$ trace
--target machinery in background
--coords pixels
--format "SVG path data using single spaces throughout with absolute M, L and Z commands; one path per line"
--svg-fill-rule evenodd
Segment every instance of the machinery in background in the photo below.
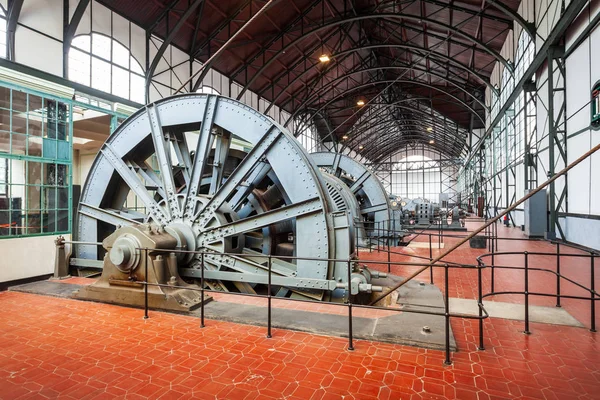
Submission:
M 345 173 L 329 176 L 323 174 L 295 138 L 268 117 L 237 101 L 225 97 L 202 94 L 188 94 L 163 99 L 147 106 L 131 116 L 109 137 L 94 161 L 82 191 L 74 233 L 75 239 L 85 242 L 103 242 L 103 248 L 89 244 L 78 246 L 71 264 L 103 267 L 101 278 L 78 296 L 95 300 L 138 304 L 143 293 L 141 282 L 146 281 L 159 285 L 182 286 L 184 282 L 195 283 L 204 275 L 206 285 L 213 290 L 266 294 L 269 269 L 272 273 L 272 295 L 321 300 L 342 301 L 349 296 L 382 290 L 369 281 L 378 275 L 348 260 L 354 252 L 354 223 L 357 194 L 366 193 L 367 188 L 380 183 L 369 179 L 369 175 Z M 169 290 L 167 286 L 156 286 L 154 308 L 190 309 L 203 300 L 180 289 Z M 377 215 L 388 210 L 387 200 L 361 195 L 358 206 L 362 215 Z M 235 156 L 231 144 L 235 138 L 249 143 L 250 152 Z M 341 183 L 350 176 L 356 177 L 354 183 L 345 189 Z
M 400 223 L 407 228 L 424 229 L 438 229 L 456 231 L 466 231 L 465 220 L 467 214 L 464 210 L 457 206 L 451 208 L 441 208 L 438 204 L 432 203 L 429 200 L 421 198 L 409 199 L 403 199 L 392 195 L 391 198 L 392 204 L 398 204 L 396 214 L 400 219 Z

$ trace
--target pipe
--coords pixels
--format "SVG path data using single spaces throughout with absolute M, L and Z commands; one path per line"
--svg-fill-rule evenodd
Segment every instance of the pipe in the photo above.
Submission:
M 448 255 L 482 231 L 493 224 L 505 215 L 512 211 L 528 199 L 540 191 L 553 182 L 600 149 L 600 144 L 598 144 L 560 171 L 555 175 L 543 183 L 534 190 L 526 195 L 499 214 L 490 220 L 485 224 L 457 243 L 456 244 L 433 260 L 428 264 L 412 274 L 405 280 L 396 285 L 380 296 L 368 304 L 371 306 L 383 299 L 408 282 Z

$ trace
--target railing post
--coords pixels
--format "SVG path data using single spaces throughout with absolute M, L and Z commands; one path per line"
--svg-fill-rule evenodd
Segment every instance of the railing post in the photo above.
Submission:
M 525 327 L 524 334 L 530 334 L 529 323 L 529 275 L 528 271 L 529 265 L 528 267 L 529 261 L 528 252 L 526 251 L 524 252 L 525 262 L 524 266 L 525 276 Z
M 271 327 L 272 317 L 271 312 L 272 314 L 271 305 L 272 301 L 271 290 L 271 281 L 272 261 L 272 257 L 270 254 L 268 257 L 268 291 L 267 295 L 268 301 L 268 323 L 267 338 L 271 338 L 272 336 Z
M 496 292 L 495 291 L 495 246 L 493 236 L 492 234 L 491 241 L 491 279 L 490 284 L 491 288 L 490 288 L 492 293 Z
M 444 364 L 449 365 L 453 364 L 450 358 L 450 320 L 449 297 L 449 269 L 448 264 L 444 264 L 445 286 L 445 349 L 446 351 Z
M 478 260 L 478 308 L 479 320 L 478 318 L 479 332 L 479 345 L 478 350 L 485 350 L 484 343 L 483 317 L 482 306 L 483 306 L 482 301 L 483 296 L 482 293 L 482 270 L 484 266 L 482 261 Z
M 391 273 L 391 254 L 390 239 L 389 237 L 390 233 L 388 229 L 387 245 L 387 253 L 388 269 L 388 273 Z M 389 220 L 388 222 L 388 227 L 389 229 Z
M 560 243 L 556 243 L 557 247 L 556 260 L 556 271 L 557 275 L 556 288 L 557 292 L 556 303 L 556 307 L 561 307 L 561 280 L 560 271 L 561 267 L 560 256 Z
M 144 290 L 144 319 L 148 319 L 149 318 L 148 311 L 148 261 L 148 250 L 146 247 L 144 250 L 145 267 Z
M 429 240 L 429 259 L 430 263 L 433 261 L 432 252 L 432 237 L 431 233 L 428 234 Z M 432 284 L 432 286 L 434 282 L 433 275 L 433 267 L 430 265 L 429 270 L 430 268 L 430 284 Z
M 352 314 L 351 291 L 351 261 L 352 260 L 348 259 L 347 264 L 348 277 L 347 290 L 347 295 L 348 317 L 348 336 L 349 340 L 348 351 L 354 351 L 353 340 L 353 333 Z
M 591 268 L 590 272 L 591 282 L 590 286 L 591 292 L 591 325 L 590 332 L 596 332 L 596 323 L 595 319 L 596 315 L 595 308 L 595 258 L 596 254 L 594 252 L 590 252 L 591 256 Z
M 201 323 L 200 327 L 203 328 L 205 327 L 205 314 L 204 305 L 205 301 L 204 294 L 205 281 L 204 276 L 205 261 L 205 256 L 204 252 L 202 253 L 201 254 L 201 299 L 202 297 L 201 304 Z
M 355 224 L 355 233 L 356 247 L 356 251 L 358 255 L 359 249 L 359 225 L 360 221 L 356 219 Z M 365 231 L 366 233 L 366 230 Z
M 438 232 L 438 250 L 441 249 L 442 237 L 442 224 L 440 219 L 440 222 Z

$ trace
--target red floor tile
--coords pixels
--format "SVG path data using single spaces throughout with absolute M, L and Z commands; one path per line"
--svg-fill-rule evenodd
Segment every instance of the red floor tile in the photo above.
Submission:
M 347 352 L 345 339 L 274 329 L 272 339 L 265 339 L 265 328 L 207 320 L 207 328 L 201 329 L 196 318 L 152 311 L 150 320 L 143 320 L 141 310 L 12 292 L 0 293 L 0 399 L 52 398 L 83 399 L 123 398 L 132 399 L 216 399 L 436 399 L 600 399 L 600 347 L 596 334 L 582 328 L 531 323 L 532 335 L 523 335 L 523 322 L 489 318 L 485 323 L 485 351 L 477 351 L 478 327 L 474 320 L 452 319 L 452 328 L 460 351 L 452 354 L 453 365 L 443 366 L 444 352 L 404 346 L 355 340 L 355 352 Z M 451 270 L 449 288 L 451 297 L 477 298 L 477 276 L 473 270 Z M 582 284 L 589 285 L 589 270 L 583 261 L 562 257 L 563 271 Z M 522 272 L 497 271 L 494 282 L 498 290 L 522 290 Z M 500 242 L 500 250 L 555 251 L 555 246 L 544 242 Z M 589 302 L 564 300 L 563 307 L 589 327 Z M 448 257 L 448 261 L 470 263 L 486 251 L 470 249 L 467 244 Z M 554 290 L 556 280 L 549 274 L 531 273 L 532 290 Z M 417 261 L 415 255 L 428 256 L 428 249 L 396 248 L 407 255 L 394 255 L 392 260 Z M 297 309 L 336 314 L 335 307 L 309 303 Z M 553 257 L 532 257 L 530 266 L 555 268 Z M 360 258 L 382 262 L 387 259 L 387 253 L 363 252 Z M 556 300 L 549 298 L 532 298 L 532 304 L 553 306 Z M 497 296 L 496 301 L 522 303 L 522 296 Z M 522 235 L 519 230 L 500 228 L 498 234 L 515 237 Z M 411 267 L 393 267 L 394 274 L 405 275 L 417 268 Z M 215 296 L 216 300 L 234 302 L 241 298 L 223 294 Z M 296 303 L 273 300 L 275 307 L 300 307 Z M 435 270 L 434 282 L 444 288 L 442 270 Z M 73 278 L 62 283 L 89 284 L 91 279 Z M 483 275 L 484 288 L 489 291 L 490 270 Z M 577 294 L 579 289 L 565 285 L 562 293 Z M 250 304 L 265 305 L 262 299 L 242 298 Z M 517 264 L 519 257 L 507 256 L 502 263 Z M 445 239 L 447 247 L 457 239 Z M 428 280 L 429 276 L 425 274 L 417 279 Z M 564 249 L 565 254 L 578 251 Z

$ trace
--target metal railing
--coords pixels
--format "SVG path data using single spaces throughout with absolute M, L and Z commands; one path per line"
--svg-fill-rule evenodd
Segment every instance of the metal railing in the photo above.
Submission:
M 488 297 L 502 295 L 523 295 L 525 311 L 524 322 L 525 326 L 524 333 L 530 334 L 530 314 L 529 310 L 530 296 L 552 297 L 556 297 L 556 307 L 561 307 L 561 300 L 563 298 L 589 301 L 590 309 L 590 331 L 596 332 L 596 303 L 600 298 L 595 289 L 595 260 L 600 254 L 594 250 L 584 249 L 578 246 L 556 241 L 551 241 L 551 243 L 556 245 L 556 252 L 535 252 L 523 251 L 519 252 L 513 251 L 494 252 L 481 255 L 477 259 L 479 266 L 483 268 L 490 267 L 491 274 L 490 285 L 490 292 L 483 295 L 482 299 Z M 561 274 L 561 258 L 570 258 L 589 259 L 589 273 L 590 285 L 589 288 L 576 281 Z M 495 291 L 495 269 L 514 270 L 522 270 L 524 274 L 524 291 Z M 551 274 L 556 277 L 556 289 L 554 294 L 550 293 L 534 292 L 530 291 L 529 285 L 530 271 L 538 271 Z M 534 256 L 538 256 L 555 257 L 555 270 L 547 268 L 535 267 L 530 267 L 530 259 Z M 495 264 L 495 258 L 510 255 L 516 256 L 523 255 L 524 266 L 515 266 L 499 265 Z M 582 290 L 589 293 L 589 297 L 569 295 L 562 294 L 562 281 L 570 283 Z M 586 252 L 587 254 L 560 253 L 561 245 Z M 482 259 L 490 258 L 491 263 L 487 266 Z
M 273 255 L 257 255 L 163 249 L 138 248 L 147 261 L 150 253 L 165 253 L 174 254 L 179 253 L 194 254 L 200 258 L 200 287 L 163 284 L 148 282 L 148 262 L 144 262 L 145 281 L 135 281 L 144 287 L 144 318 L 149 318 L 148 287 L 153 286 L 174 289 L 184 289 L 200 292 L 202 299 L 200 306 L 200 328 L 206 327 L 204 297 L 206 293 L 226 293 L 227 295 L 263 298 L 267 299 L 267 337 L 272 338 L 272 298 L 282 301 L 322 304 L 347 308 L 348 325 L 347 323 L 348 350 L 354 350 L 353 317 L 353 308 L 422 314 L 443 317 L 445 321 L 445 364 L 451 364 L 450 325 L 451 318 L 478 319 L 479 331 L 478 349 L 484 350 L 484 327 L 483 320 L 490 317 L 483 304 L 484 299 L 492 296 L 514 294 L 524 296 L 525 318 L 525 333 L 530 333 L 529 296 L 549 296 L 556 297 L 558 307 L 562 298 L 588 300 L 591 308 L 591 331 L 596 332 L 595 317 L 595 303 L 600 297 L 596 292 L 594 284 L 595 270 L 595 258 L 599 256 L 595 251 L 589 249 L 588 254 L 566 254 L 560 252 L 560 246 L 577 247 L 562 243 L 554 242 L 557 246 L 557 253 L 531 252 L 494 252 L 478 256 L 476 265 L 462 264 L 444 261 L 433 264 L 428 263 L 389 261 L 389 255 L 398 254 L 432 260 L 432 237 L 439 234 L 428 233 L 430 258 L 404 253 L 396 252 L 388 248 L 388 261 L 360 259 L 358 251 L 347 259 L 297 257 L 289 256 L 276 256 L 277 259 L 286 260 L 291 262 L 300 260 L 345 263 L 347 267 L 348 278 L 347 294 L 343 302 L 327 301 L 319 301 L 282 297 L 272 295 Z M 444 298 L 444 312 L 438 312 L 420 309 L 398 308 L 357 304 L 352 304 L 353 297 L 350 293 L 352 265 L 355 261 L 366 266 L 387 266 L 387 270 L 391 271 L 392 267 L 416 267 L 429 266 L 431 283 L 433 282 L 434 268 L 443 269 Z M 231 292 L 226 292 L 207 288 L 205 276 L 205 255 L 244 258 L 266 258 L 267 294 Z M 466 270 L 474 270 L 477 274 L 477 315 L 450 312 L 449 301 L 449 269 Z M 590 257 L 590 269 L 591 289 L 560 274 L 560 257 Z M 495 269 L 512 269 L 523 270 L 525 287 L 523 291 L 496 291 L 493 285 Z M 556 294 L 541 293 L 529 291 L 529 271 L 542 271 L 555 274 L 557 279 Z M 523 267 L 497 265 L 493 263 L 487 264 L 482 259 L 511 254 L 522 254 L 526 263 Z M 529 267 L 529 257 L 538 255 L 543 256 L 556 256 L 556 272 L 548 268 Z M 590 297 L 566 295 L 561 292 L 561 280 L 567 281 L 590 293 Z M 483 293 L 483 272 L 487 267 L 491 272 L 491 290 L 487 293 Z M 101 243 L 63 241 L 62 244 L 83 245 L 101 245 Z M 251 260 L 245 261 L 265 270 L 264 265 Z M 464 238 L 465 235 L 442 234 L 443 236 Z M 495 238 L 499 240 L 524 240 L 516 238 Z M 135 279 L 132 274 L 129 279 Z

